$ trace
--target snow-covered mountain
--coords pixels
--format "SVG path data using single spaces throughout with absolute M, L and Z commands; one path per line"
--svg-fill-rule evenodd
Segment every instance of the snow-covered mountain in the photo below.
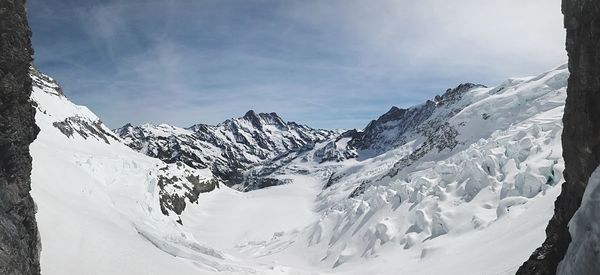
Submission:
M 437 143 L 438 149 L 448 148 L 452 149 L 456 144 L 455 138 L 458 133 L 454 127 L 450 127 L 447 123 L 447 119 L 455 115 L 473 101 L 471 100 L 462 100 L 463 96 L 468 92 L 476 88 L 484 88 L 486 86 L 469 83 L 464 83 L 453 89 L 448 89 L 442 96 L 437 96 L 432 100 L 428 100 L 426 103 L 406 109 L 401 109 L 394 106 L 389 111 L 367 125 L 364 131 L 360 132 L 350 141 L 350 145 L 362 151 L 361 154 L 380 154 L 403 145 L 409 140 L 413 139 L 417 135 L 429 139 L 429 143 Z
M 544 229 L 553 212 L 553 202 L 560 191 L 563 165 L 560 136 L 568 70 L 562 66 L 534 77 L 512 78 L 493 88 L 472 84 L 460 85 L 423 104 L 405 109 L 395 107 L 360 131 L 353 130 L 345 132 L 318 130 L 282 120 L 275 114 L 248 114 L 213 126 L 203 125 L 181 128 L 165 125 L 125 126 L 112 132 L 89 109 L 71 103 L 52 79 L 33 70 L 34 86 L 32 97 L 38 110 L 36 120 L 42 131 L 31 147 L 33 158 L 33 196 L 39 208 L 38 217 L 42 239 L 42 273 L 47 274 L 80 274 L 90 270 L 106 274 L 294 274 L 511 274 L 544 239 Z
M 252 109 L 240 118 L 230 119 L 216 125 L 197 124 L 187 128 L 181 128 L 164 124 L 158 125 L 146 124 L 134 127 L 130 123 L 114 131 L 133 149 L 152 157 L 158 158 L 168 163 L 182 162 L 192 168 L 200 169 L 209 168 L 215 176 L 228 186 L 234 186 L 242 190 L 251 190 L 279 184 L 274 181 L 259 181 L 249 179 L 242 173 L 249 167 L 293 151 L 310 150 L 317 143 L 331 139 L 337 134 L 335 131 L 315 129 L 292 122 L 286 122 L 275 113 L 256 113 Z

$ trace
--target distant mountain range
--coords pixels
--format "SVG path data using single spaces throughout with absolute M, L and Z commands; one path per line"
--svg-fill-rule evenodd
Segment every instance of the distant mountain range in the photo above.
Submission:
M 252 166 L 292 151 L 305 150 L 312 148 L 314 144 L 334 138 L 339 133 L 329 130 L 314 129 L 294 122 L 286 122 L 275 113 L 256 113 L 250 109 L 243 117 L 228 120 L 216 125 L 197 124 L 187 128 L 181 128 L 165 124 L 157 125 L 146 124 L 134 127 L 130 123 L 113 131 L 121 137 L 124 143 L 133 149 L 149 156 L 157 158 L 169 163 L 182 162 L 192 168 L 200 169 L 209 168 L 214 175 L 227 186 L 236 186 L 239 190 L 254 189 L 244 178 L 243 172 Z

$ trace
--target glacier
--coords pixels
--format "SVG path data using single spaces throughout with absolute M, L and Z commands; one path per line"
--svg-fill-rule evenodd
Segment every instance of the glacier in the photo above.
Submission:
M 536 76 L 509 79 L 495 87 L 472 84 L 460 85 L 423 104 L 406 109 L 394 108 L 361 131 L 318 130 L 282 119 L 274 114 L 257 114 L 253 112 L 214 126 L 201 124 L 183 128 L 167 125 L 127 125 L 113 132 L 91 111 L 68 100 L 55 80 L 33 69 L 34 88 L 31 99 L 37 109 L 36 122 L 42 130 L 31 148 L 33 158 L 32 195 L 38 207 L 37 217 L 42 241 L 41 265 L 43 274 L 187 274 L 475 274 L 513 274 L 545 237 L 544 232 L 564 180 L 561 140 L 563 108 L 565 104 L 568 68 L 564 65 Z M 230 173 L 237 180 L 228 182 Z

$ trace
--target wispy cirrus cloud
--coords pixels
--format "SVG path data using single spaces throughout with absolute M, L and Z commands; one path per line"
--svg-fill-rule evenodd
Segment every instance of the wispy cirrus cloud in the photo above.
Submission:
M 185 126 L 200 122 L 214 123 L 242 114 L 249 109 L 266 112 L 274 111 L 289 119 L 320 127 L 362 127 L 393 105 L 408 106 L 419 103 L 459 83 L 468 81 L 494 85 L 507 77 L 535 74 L 558 65 L 566 60 L 559 0 L 500 0 L 486 1 L 464 0 L 451 1 L 433 0 L 414 1 L 402 0 L 361 1 L 357 0 L 307 1 L 182 1 L 85 1 L 31 0 L 29 6 L 37 64 L 45 72 L 54 76 L 65 86 L 65 92 L 76 102 L 89 106 L 113 128 L 125 123 L 162 122 Z

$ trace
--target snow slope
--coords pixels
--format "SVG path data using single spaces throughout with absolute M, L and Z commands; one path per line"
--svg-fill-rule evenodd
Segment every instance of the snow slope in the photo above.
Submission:
M 168 163 L 133 150 L 122 139 L 106 128 L 92 112 L 67 100 L 54 81 L 37 74 L 32 98 L 37 104 L 36 120 L 42 131 L 31 147 L 33 158 L 33 196 L 39 208 L 37 216 L 42 239 L 42 270 L 44 274 L 190 274 L 463 274 L 511 274 L 545 238 L 544 229 L 553 212 L 553 202 L 560 192 L 563 165 L 560 138 L 568 70 L 562 66 L 535 77 L 511 79 L 494 88 L 472 85 L 460 86 L 427 103 L 402 111 L 391 109 L 392 115 L 385 115 L 362 132 L 350 132 L 313 141 L 310 147 L 277 153 L 250 166 L 243 172 L 258 178 L 267 178 L 289 183 L 242 193 L 219 183 L 210 168 L 193 167 L 183 162 Z M 156 136 L 176 136 L 195 131 L 163 125 L 147 128 Z M 406 113 L 419 114 L 419 125 L 401 126 Z
M 58 91 L 56 83 L 49 78 L 41 79 L 41 74 L 33 72 L 36 83 L 31 97 L 37 106 L 36 120 L 42 131 L 30 148 L 33 156 L 32 195 L 38 207 L 37 219 L 41 233 L 42 245 L 41 263 L 43 274 L 172 274 L 175 270 L 179 274 L 198 274 L 199 270 L 207 274 L 216 269 L 235 269 L 224 264 L 226 256 L 217 251 L 202 246 L 175 221 L 173 217 L 166 216 L 160 211 L 158 181 L 164 167 L 169 167 L 171 173 L 185 173 L 174 165 L 167 165 L 161 161 L 135 152 L 113 137 L 93 135 L 103 132 L 111 133 L 89 109 L 72 103 Z M 78 122 L 71 127 L 81 131 L 68 136 L 55 126 L 55 122 L 63 122 L 75 117 Z M 201 176 L 210 177 L 210 171 L 197 171 Z M 175 252 L 180 257 L 172 257 Z M 98 125 L 97 129 L 89 125 Z

